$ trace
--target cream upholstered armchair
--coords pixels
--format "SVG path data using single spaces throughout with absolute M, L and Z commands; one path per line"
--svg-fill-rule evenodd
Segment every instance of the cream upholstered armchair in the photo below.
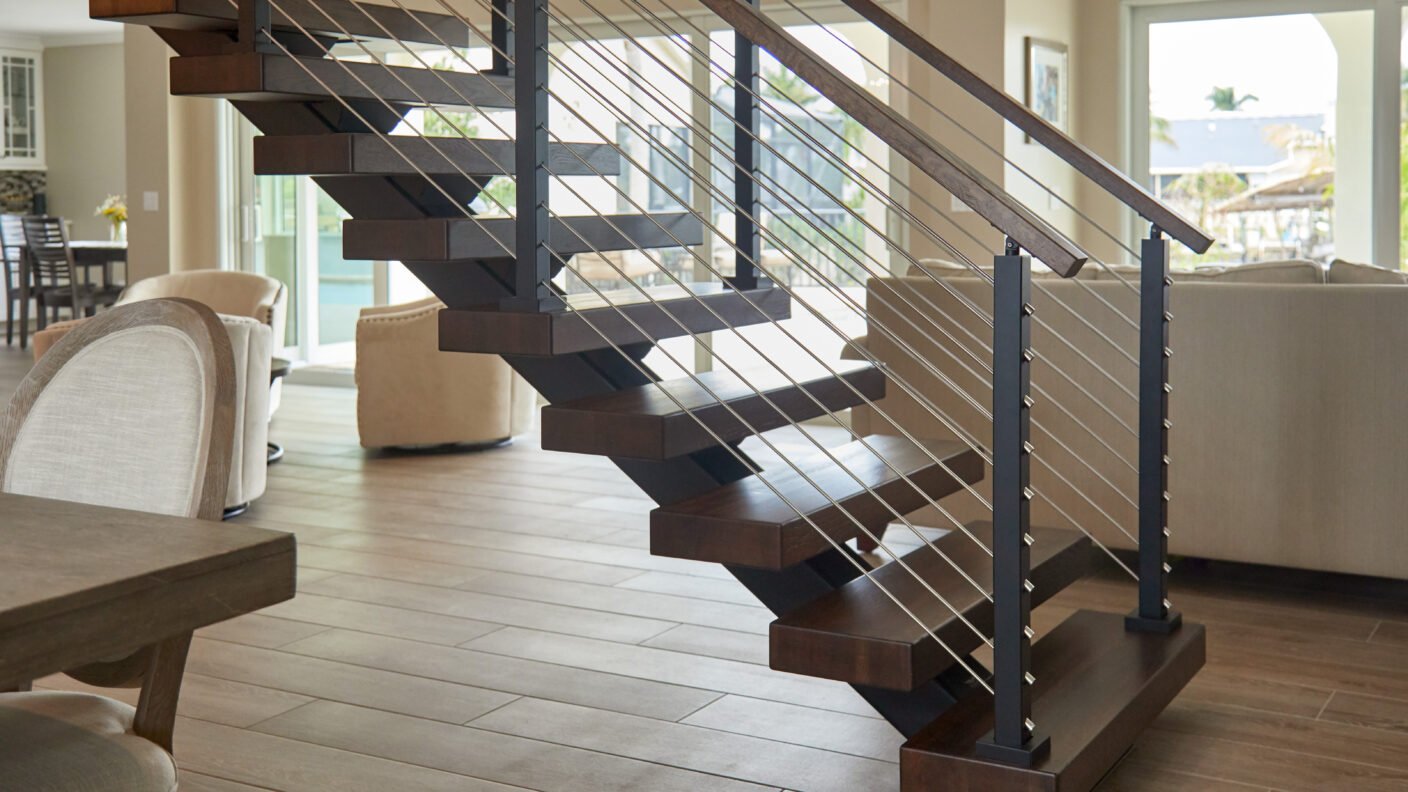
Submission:
M 159 298 L 180 298 L 200 303 L 214 310 L 228 331 L 236 363 L 236 431 L 226 497 L 227 512 L 235 513 L 264 493 L 267 482 L 267 447 L 269 418 L 277 404 L 278 390 L 269 386 L 273 349 L 284 337 L 288 296 L 283 284 L 274 279 L 251 273 L 211 270 L 197 270 L 151 277 L 132 284 L 122 294 L 117 305 L 126 305 Z M 34 353 L 37 360 L 72 329 L 88 320 L 79 320 L 54 324 L 34 336 Z
M 363 309 L 356 328 L 358 407 L 358 428 L 362 446 L 369 448 L 430 446 L 454 444 L 495 445 L 527 431 L 531 426 L 538 395 L 498 356 L 439 352 L 437 313 L 445 307 L 438 299 L 428 298 L 414 303 Z
M 148 512 L 219 520 L 225 498 L 225 464 L 233 431 L 233 367 L 226 334 L 209 308 L 187 301 L 159 300 L 117 308 L 75 328 L 30 372 L 0 417 L 0 491 Z M 36 792 L 75 792 L 92 789 L 167 792 L 177 789 L 177 769 L 171 755 L 177 703 L 191 633 L 185 632 L 122 657 L 68 670 L 68 675 L 95 686 L 142 688 L 137 708 L 101 695 L 20 689 L 0 693 L 0 788 Z M 75 450 L 74 437 L 83 437 L 81 452 Z

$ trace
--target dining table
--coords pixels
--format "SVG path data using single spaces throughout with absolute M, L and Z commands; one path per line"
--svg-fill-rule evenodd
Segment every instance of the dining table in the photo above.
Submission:
M 0 492 L 0 690 L 23 689 L 30 681 L 107 658 L 123 656 L 144 647 L 293 598 L 296 585 L 296 544 L 292 534 L 243 525 L 161 515 Z
M 87 275 L 90 270 L 101 268 L 101 285 L 108 286 L 117 283 L 113 276 L 114 264 L 124 264 L 124 281 L 126 276 L 125 268 L 128 256 L 128 246 L 125 239 L 113 240 L 70 240 L 69 245 L 76 266 L 84 271 L 85 282 L 91 282 Z M 29 311 L 32 281 L 27 252 L 21 248 L 19 264 L 19 276 L 20 298 L 19 304 L 20 348 L 27 348 Z

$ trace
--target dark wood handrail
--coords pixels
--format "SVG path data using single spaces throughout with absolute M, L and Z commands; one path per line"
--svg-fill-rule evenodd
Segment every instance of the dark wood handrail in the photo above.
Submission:
M 1197 253 L 1207 252 L 1215 239 L 1205 231 L 1186 220 L 1124 174 L 1001 90 L 992 85 L 931 43 L 903 21 L 872 0 L 842 0 L 851 8 L 982 103 L 1073 167 L 1151 223 Z
M 884 103 L 847 78 L 753 6 L 739 0 L 701 0 L 707 6 L 754 43 L 766 49 L 805 81 L 961 200 L 1061 276 L 1073 277 L 1088 259 L 1084 251 L 1063 234 L 1024 207 L 1002 189 Z

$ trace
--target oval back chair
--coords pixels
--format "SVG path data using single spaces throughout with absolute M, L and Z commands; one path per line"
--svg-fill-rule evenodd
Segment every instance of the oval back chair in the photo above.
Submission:
M 186 300 L 155 300 L 119 307 L 83 324 L 57 343 L 27 376 L 0 418 L 0 491 L 150 512 L 218 520 L 222 515 L 234 424 L 234 366 L 228 334 L 211 309 Z M 124 656 L 66 672 L 89 685 L 142 687 L 136 709 L 107 697 L 83 693 L 20 690 L 0 693 L 0 766 L 5 766 L 3 787 L 48 792 L 85 789 L 174 790 L 177 776 L 171 750 L 177 700 L 191 634 L 186 632 Z

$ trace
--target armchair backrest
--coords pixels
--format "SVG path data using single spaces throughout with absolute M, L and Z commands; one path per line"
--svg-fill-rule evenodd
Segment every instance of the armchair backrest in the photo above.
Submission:
M 218 314 L 251 317 L 271 326 L 275 349 L 283 345 L 287 311 L 287 289 L 276 279 L 252 273 L 218 270 L 193 270 L 156 276 L 133 283 L 124 292 L 118 303 L 123 304 L 159 298 L 181 298 L 196 301 L 208 306 Z
M 0 273 L 3 277 L 7 295 L 19 285 L 17 280 L 21 255 L 26 244 L 21 215 L 0 214 Z
M 234 427 L 235 372 L 228 334 L 212 310 L 194 301 L 163 299 L 115 308 L 79 325 L 50 350 L 31 371 L 0 418 L 0 491 L 157 513 L 219 519 L 223 511 Z

